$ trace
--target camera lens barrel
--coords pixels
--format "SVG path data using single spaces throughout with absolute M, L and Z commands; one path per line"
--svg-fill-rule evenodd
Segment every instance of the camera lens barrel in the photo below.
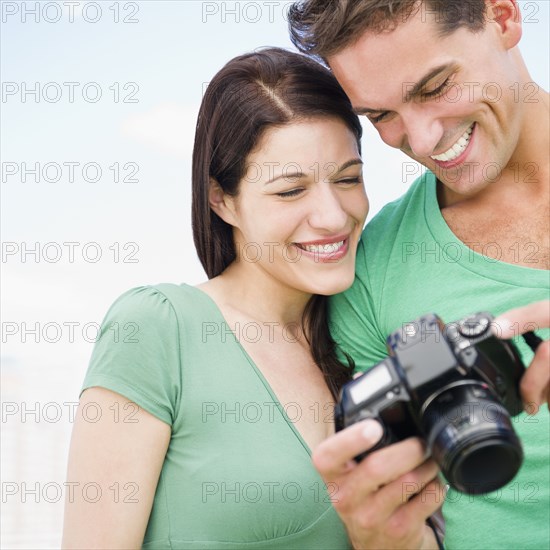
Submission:
M 523 408 L 519 387 L 525 369 L 520 354 L 513 343 L 499 338 L 491 331 L 492 314 L 480 312 L 447 325 L 434 313 L 427 314 L 391 333 L 387 339 L 388 357 L 343 387 L 335 417 L 336 430 L 340 430 L 367 417 L 376 418 L 384 428 L 384 436 L 376 446 L 355 459 L 360 460 L 368 453 L 411 436 L 420 436 L 426 440 L 428 449 L 451 486 L 460 492 L 472 494 L 485 494 L 499 489 L 514 478 L 522 464 L 523 452 L 520 441 L 513 428 L 510 416 L 520 414 Z M 536 338 L 529 338 L 533 347 L 537 345 Z
M 472 494 L 484 494 L 499 489 L 511 480 L 517 473 L 522 463 L 523 455 L 521 444 L 513 428 L 509 413 L 490 388 L 485 383 L 469 380 L 463 380 L 448 385 L 436 393 L 424 407 L 421 419 L 424 431 L 427 436 L 428 447 L 451 486 L 461 492 Z

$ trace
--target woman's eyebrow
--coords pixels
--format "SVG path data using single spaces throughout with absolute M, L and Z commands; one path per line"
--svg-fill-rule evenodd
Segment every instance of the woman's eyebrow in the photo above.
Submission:
M 297 179 L 308 175 L 301 171 L 296 171 L 294 172 L 285 172 L 274 177 L 264 183 L 265 186 L 277 180 L 282 178 L 287 179 Z M 363 161 L 359 158 L 355 158 L 349 160 L 345 162 L 340 166 L 337 169 L 333 174 L 337 174 L 343 171 L 351 166 L 359 164 L 363 165 Z M 328 163 L 325 163 L 325 167 Z
M 335 173 L 339 173 L 343 171 L 347 168 L 354 165 L 362 165 L 363 163 L 362 159 L 358 158 L 354 158 L 349 160 L 344 163 L 337 169 Z

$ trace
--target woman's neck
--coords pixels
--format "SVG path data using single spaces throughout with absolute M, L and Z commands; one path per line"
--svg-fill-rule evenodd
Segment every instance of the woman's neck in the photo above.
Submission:
M 220 275 L 198 286 L 209 294 L 221 308 L 228 307 L 237 311 L 254 321 L 265 323 L 278 323 L 283 326 L 294 324 L 301 325 L 304 310 L 312 295 L 288 286 L 265 271 L 256 264 L 246 264 L 234 262 Z

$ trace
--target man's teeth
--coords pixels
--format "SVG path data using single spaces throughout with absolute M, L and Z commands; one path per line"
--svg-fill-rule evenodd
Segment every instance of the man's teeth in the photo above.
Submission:
M 432 159 L 440 161 L 451 161 L 455 159 L 462 154 L 467 147 L 469 143 L 473 129 L 473 123 L 453 146 L 445 152 L 439 155 L 430 156 Z
M 343 240 L 338 242 L 328 244 L 320 245 L 300 245 L 300 247 L 309 252 L 325 254 L 333 253 L 339 250 L 343 246 L 344 242 Z

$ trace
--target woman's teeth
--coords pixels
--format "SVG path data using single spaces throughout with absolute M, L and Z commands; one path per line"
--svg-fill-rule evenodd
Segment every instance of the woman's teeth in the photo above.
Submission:
M 469 144 L 474 124 L 472 124 L 453 146 L 445 152 L 439 155 L 430 156 L 434 160 L 446 162 L 454 160 L 462 154 Z
M 336 252 L 343 246 L 344 242 L 343 240 L 338 242 L 328 244 L 320 245 L 299 245 L 299 247 L 309 252 L 324 254 L 327 254 Z

